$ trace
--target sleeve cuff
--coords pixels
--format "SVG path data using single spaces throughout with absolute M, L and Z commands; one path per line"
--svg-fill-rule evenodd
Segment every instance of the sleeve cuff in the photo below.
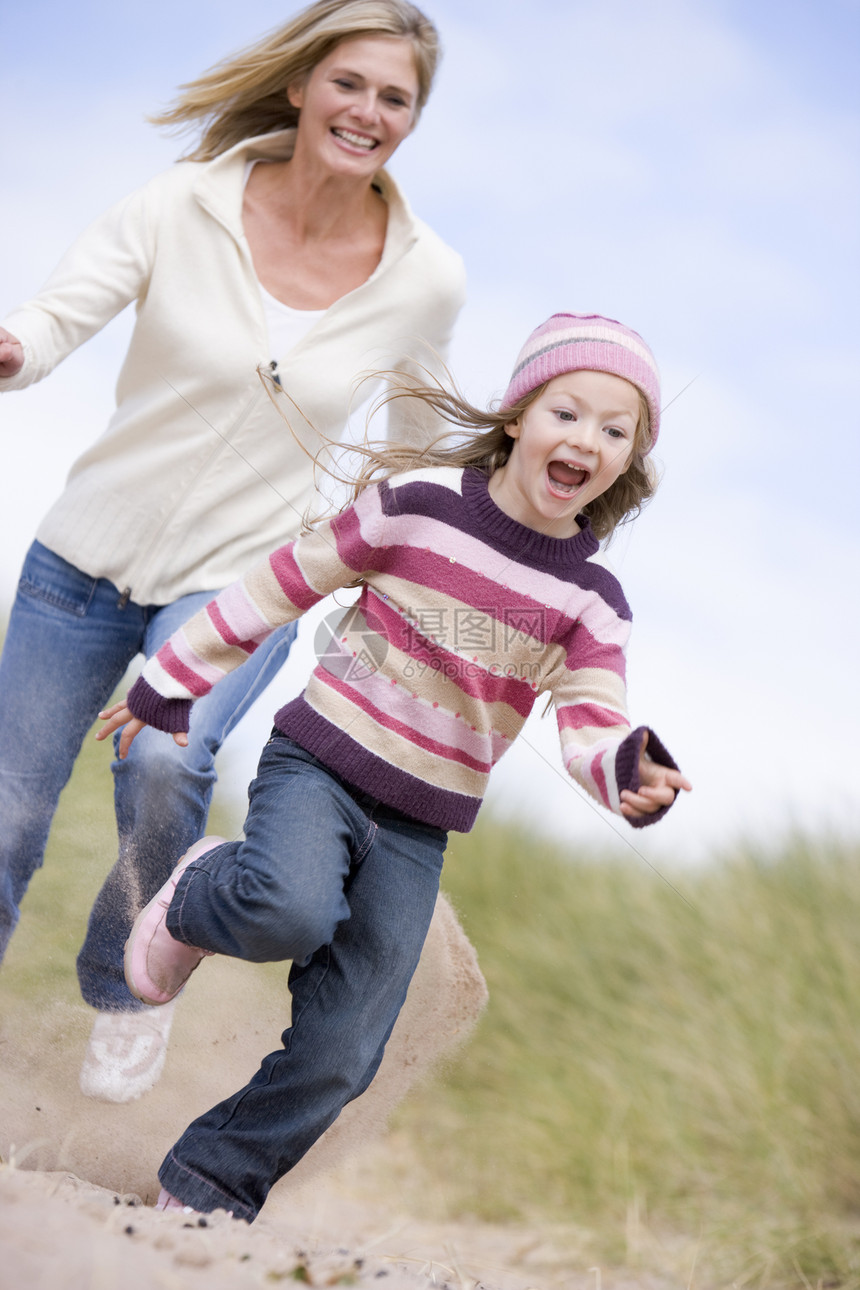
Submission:
M 140 675 L 131 688 L 127 697 L 127 705 L 134 716 L 154 728 L 167 733 L 187 732 L 189 728 L 192 701 L 184 699 L 165 699 Z
M 0 376 L 0 393 L 17 391 L 25 389 L 42 379 L 47 373 L 39 368 L 35 361 L 31 344 L 25 339 L 21 338 L 13 325 L 7 325 L 7 321 L 11 323 L 12 318 L 0 324 L 21 341 L 23 352 L 23 365 L 14 376 Z
M 615 761 L 616 782 L 619 794 L 625 789 L 635 792 L 640 788 L 639 771 L 639 754 L 643 733 L 648 735 L 647 755 L 656 763 L 674 770 L 680 769 L 657 735 L 648 727 L 642 726 L 635 729 L 624 739 L 617 751 Z M 670 803 L 650 815 L 637 819 L 628 819 L 628 823 L 635 828 L 647 827 L 661 820 L 674 803 Z

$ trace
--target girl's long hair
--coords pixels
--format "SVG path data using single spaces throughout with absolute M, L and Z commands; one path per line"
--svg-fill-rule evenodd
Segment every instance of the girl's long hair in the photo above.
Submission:
M 288 102 L 287 88 L 304 82 L 316 65 L 344 40 L 361 37 L 392 36 L 412 41 L 419 87 L 415 119 L 427 101 L 441 52 L 438 34 L 432 22 L 408 0 L 318 0 L 260 41 L 219 63 L 198 78 L 179 87 L 183 91 L 169 109 L 148 118 L 153 124 L 182 131 L 199 128 L 202 137 L 186 159 L 205 162 L 214 158 L 243 140 L 297 124 L 299 111 Z
M 331 448 L 337 453 L 338 445 L 326 439 L 314 460 L 317 467 L 347 489 L 353 502 L 367 486 L 395 475 L 418 469 L 445 466 L 478 468 L 489 477 L 509 460 L 514 442 L 507 430 L 545 390 L 546 382 L 512 405 L 482 410 L 466 400 L 446 370 L 447 388 L 425 371 L 430 379 L 426 384 L 410 381 L 399 371 L 369 373 L 367 379 L 383 377 L 389 385 L 374 401 L 367 416 L 367 424 L 388 403 L 401 398 L 421 400 L 453 427 L 424 447 L 366 439 L 362 443 L 349 445 L 349 454 L 358 456 L 364 462 L 347 476 L 331 463 Z M 639 391 L 639 412 L 630 463 L 625 473 L 613 482 L 608 490 L 582 508 L 598 540 L 608 538 L 619 525 L 635 518 L 657 489 L 658 473 L 647 453 L 651 446 L 650 415 L 645 396 Z M 273 399 L 285 393 L 279 386 L 271 386 Z M 330 517 L 326 514 L 313 517 L 314 524 Z

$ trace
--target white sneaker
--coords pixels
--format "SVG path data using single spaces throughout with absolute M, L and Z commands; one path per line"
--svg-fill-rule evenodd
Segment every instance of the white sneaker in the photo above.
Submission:
M 80 1089 L 85 1096 L 104 1101 L 123 1103 L 135 1100 L 153 1088 L 160 1078 L 164 1065 L 176 1001 L 157 1007 L 146 1007 L 134 1012 L 99 1012 L 93 1024 L 80 1074 Z

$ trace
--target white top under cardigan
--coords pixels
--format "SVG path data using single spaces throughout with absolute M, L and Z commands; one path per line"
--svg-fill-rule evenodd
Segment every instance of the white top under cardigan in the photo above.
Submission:
M 74 463 L 65 489 L 38 529 L 39 541 L 92 576 L 107 577 L 139 603 L 165 604 L 191 591 L 215 590 L 233 581 L 253 562 L 295 535 L 314 490 L 313 468 L 269 398 L 258 373 L 272 361 L 261 295 L 241 220 L 245 165 L 255 157 L 283 159 L 291 156 L 295 132 L 289 129 L 244 142 L 209 163 L 180 162 L 110 209 L 76 241 L 40 293 L 9 316 L 2 324 L 23 342 L 25 362 L 17 377 L 0 379 L 0 390 L 19 389 L 39 380 L 132 301 L 138 316 L 117 387 L 117 408 L 104 434 Z M 366 371 L 430 362 L 433 350 L 443 357 L 465 293 L 462 260 L 412 213 L 391 178 L 381 171 L 376 178 L 390 211 L 382 261 L 368 280 L 333 304 L 294 347 L 276 358 L 291 428 L 314 453 L 319 445 L 316 429 L 337 440 L 354 405 L 356 377 Z M 390 434 L 416 442 L 442 429 L 421 406 L 399 399 L 390 408 Z M 379 380 L 361 387 L 361 399 L 379 389 Z
M 301 310 L 288 305 L 270 294 L 258 280 L 265 318 L 269 342 L 269 351 L 272 355 L 286 353 L 302 340 L 304 336 L 325 313 L 325 309 L 311 310 Z M 262 162 L 258 159 L 246 162 L 244 174 L 243 193 L 253 168 Z

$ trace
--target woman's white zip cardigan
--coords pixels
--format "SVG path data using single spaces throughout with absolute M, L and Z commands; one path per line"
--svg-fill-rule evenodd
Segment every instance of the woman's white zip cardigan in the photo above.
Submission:
M 401 368 L 443 357 L 465 292 L 461 258 L 412 213 L 391 178 L 381 171 L 376 179 L 390 209 L 383 259 L 369 280 L 332 305 L 299 343 L 285 355 L 270 354 L 262 302 L 241 220 L 245 165 L 255 157 L 283 159 L 292 155 L 294 130 L 243 142 L 210 163 L 180 162 L 110 209 L 76 241 L 39 294 L 10 315 L 2 324 L 23 342 L 25 362 L 16 378 L 0 378 L 0 390 L 20 389 L 42 378 L 132 301 L 138 314 L 117 386 L 115 411 L 104 434 L 73 464 L 66 487 L 37 530 L 38 540 L 85 572 L 109 579 L 139 603 L 166 604 L 191 591 L 216 590 L 234 580 L 251 564 L 295 535 L 314 492 L 313 466 L 292 435 L 317 451 L 317 430 L 337 440 L 356 401 L 356 378 L 369 369 Z M 391 435 L 416 442 L 442 428 L 409 400 L 391 404 Z M 259 375 L 274 358 L 284 396 L 275 408 Z M 380 386 L 378 381 L 361 386 L 361 400 Z

